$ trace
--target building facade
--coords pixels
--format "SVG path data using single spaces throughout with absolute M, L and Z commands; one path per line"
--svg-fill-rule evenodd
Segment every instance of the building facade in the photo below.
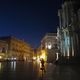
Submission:
M 0 61 L 6 59 L 8 47 L 8 44 L 4 41 L 0 40 Z
M 40 59 L 41 54 L 42 56 L 41 51 L 41 44 L 37 47 L 36 52 L 37 60 L 39 63 Z
M 58 51 L 61 56 L 68 58 L 75 57 L 79 57 L 80 55 L 80 50 L 79 52 L 80 48 L 80 9 L 78 8 L 80 8 L 75 1 L 65 1 L 63 5 L 62 4 L 62 9 L 60 9 L 58 10 L 59 22 L 59 27 L 57 29 L 57 35 L 58 47 Z
M 9 37 L 0 37 L 0 41 L 1 40 L 5 41 L 8 45 L 7 54 L 7 58 L 10 59 L 24 60 L 28 60 L 32 59 L 34 51 L 35 50 L 31 47 L 32 46 L 22 40 L 19 39 L 12 36 L 7 36 Z
M 57 39 L 56 38 L 57 34 L 55 33 L 47 33 L 43 38 L 41 41 L 41 50 L 46 51 L 44 53 L 46 54 L 46 58 L 47 62 L 54 62 L 55 61 L 57 57 L 56 58 L 57 46 L 56 48 L 57 44 Z

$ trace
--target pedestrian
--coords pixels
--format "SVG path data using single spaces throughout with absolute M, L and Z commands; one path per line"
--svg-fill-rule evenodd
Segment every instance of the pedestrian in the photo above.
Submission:
M 45 63 L 43 57 L 41 60 L 41 70 L 44 70 L 45 67 L 44 64 Z

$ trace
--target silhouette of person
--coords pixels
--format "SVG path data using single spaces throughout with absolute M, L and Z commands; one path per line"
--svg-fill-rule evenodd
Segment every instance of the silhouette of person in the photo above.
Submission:
M 41 70 L 44 70 L 44 66 L 45 68 L 44 63 L 45 63 L 43 57 L 41 60 Z

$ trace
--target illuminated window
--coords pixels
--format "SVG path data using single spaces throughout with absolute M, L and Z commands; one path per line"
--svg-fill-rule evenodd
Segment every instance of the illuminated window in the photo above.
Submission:
M 52 45 L 50 41 L 48 44 L 48 49 L 51 49 L 52 47 Z

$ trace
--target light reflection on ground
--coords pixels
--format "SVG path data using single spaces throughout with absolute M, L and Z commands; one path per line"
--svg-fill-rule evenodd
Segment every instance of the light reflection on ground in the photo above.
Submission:
M 80 66 L 78 65 L 55 65 L 51 63 L 45 63 L 45 71 L 43 71 L 39 68 L 41 68 L 41 64 L 40 63 L 35 61 L 31 62 L 23 61 L 19 61 L 15 62 L 17 61 L 13 61 L 11 62 L 0 62 L 0 80 L 80 80 Z
M 11 64 L 11 69 L 15 71 L 16 67 L 16 61 L 12 61 L 10 62 Z

